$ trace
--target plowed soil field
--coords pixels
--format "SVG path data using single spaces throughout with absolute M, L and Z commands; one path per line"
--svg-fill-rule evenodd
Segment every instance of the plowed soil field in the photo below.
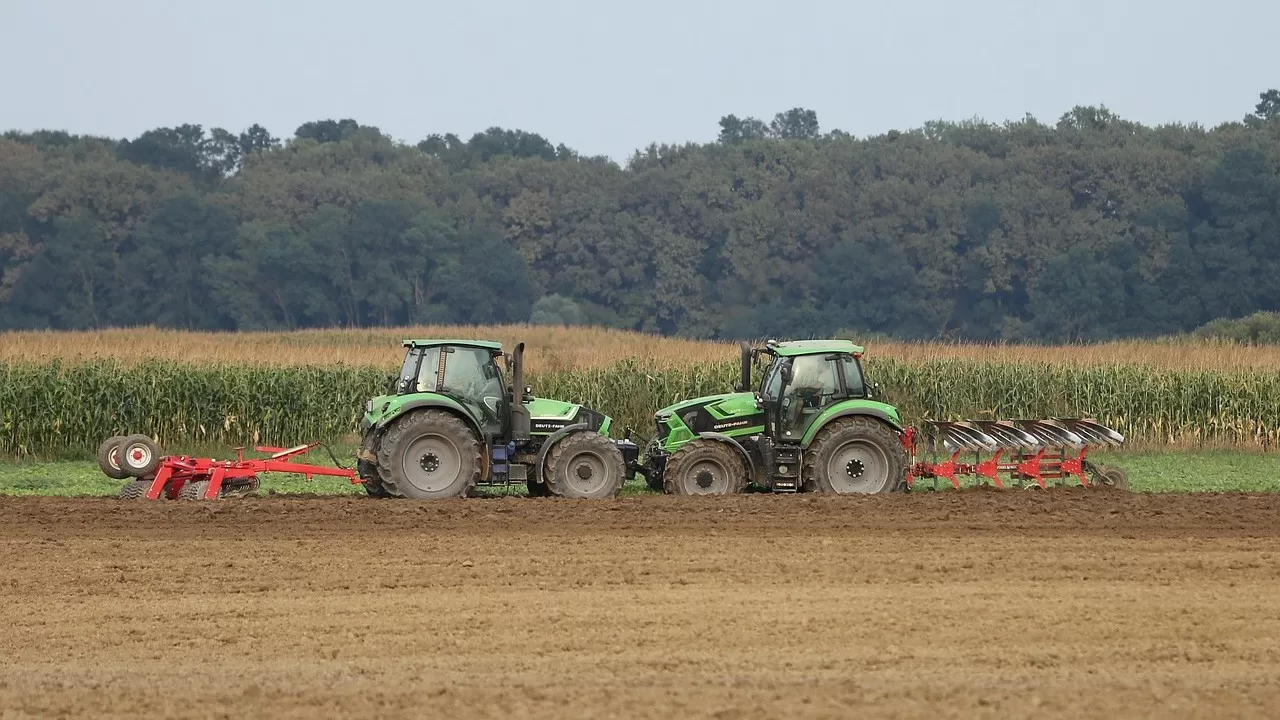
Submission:
M 96 499 L 0 498 L 0 598 L 8 615 L 0 631 L 0 718 L 80 715 L 98 717 L 717 717 L 1280 717 L 1280 496 L 1148 495 L 1066 489 L 1039 491 L 973 491 L 872 498 L 753 496 L 710 498 L 637 497 L 597 503 L 511 497 L 432 503 L 341 498 L 265 498 L 203 503 L 131 503 Z

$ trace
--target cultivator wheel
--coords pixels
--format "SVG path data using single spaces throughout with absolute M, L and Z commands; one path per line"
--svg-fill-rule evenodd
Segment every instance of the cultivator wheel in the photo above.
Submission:
M 842 494 L 875 494 L 897 491 L 905 488 L 908 457 L 901 441 L 881 422 L 865 417 L 851 417 L 830 422 L 816 437 L 804 454 L 804 490 L 811 492 L 822 492 Z
M 186 482 L 182 487 L 178 495 L 178 500 L 189 501 L 200 500 L 204 499 L 210 485 L 210 481 L 206 480 L 196 480 Z
M 688 442 L 670 456 L 663 475 L 666 493 L 683 495 L 716 495 L 742 493 L 747 487 L 748 471 L 740 455 L 725 442 L 706 438 L 698 438 Z
M 139 478 L 154 473 L 160 464 L 162 457 L 159 447 L 151 438 L 145 435 L 132 435 L 122 439 L 118 446 L 117 455 L 120 467 L 128 476 Z
M 620 449 L 609 438 L 594 432 L 575 432 L 556 443 L 547 454 L 545 468 L 545 486 L 551 494 L 562 497 L 596 499 L 617 497 L 625 481 L 626 465 Z
M 1096 484 L 1127 490 L 1128 482 L 1122 469 L 1111 467 L 1096 469 L 1086 457 L 1092 448 L 1120 447 L 1125 436 L 1091 418 L 1054 418 L 1041 420 L 996 420 L 930 421 L 925 423 L 926 435 L 933 458 L 929 461 L 913 462 L 908 479 L 909 485 L 922 478 L 942 479 L 959 489 L 961 476 L 973 476 L 1003 488 L 1002 474 L 1016 485 L 1044 489 L 1051 480 L 1065 486 L 1073 476 L 1083 486 Z M 911 429 L 903 441 L 914 457 L 918 446 L 915 431 Z M 938 441 L 951 454 L 949 459 L 937 460 Z M 972 452 L 974 459 L 973 463 L 963 462 L 962 455 Z M 982 453 L 992 453 L 993 457 L 983 460 Z
M 120 465 L 119 452 L 125 436 L 113 436 L 104 441 L 100 446 L 97 453 L 98 466 L 103 473 L 113 479 L 122 480 L 131 477 Z
M 120 491 L 118 497 L 122 500 L 137 500 L 144 499 L 153 482 L 153 479 L 136 479 L 124 485 Z

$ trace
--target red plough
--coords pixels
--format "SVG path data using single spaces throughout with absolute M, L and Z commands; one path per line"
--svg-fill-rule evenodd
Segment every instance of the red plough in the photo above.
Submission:
M 1127 488 L 1127 478 L 1120 468 L 1094 465 L 1087 457 L 1091 448 L 1120 446 L 1125 441 L 1122 435 L 1092 419 L 1060 419 L 1043 420 L 1007 420 L 931 421 L 925 423 L 931 460 L 919 460 L 918 453 L 920 441 L 913 427 L 904 434 L 903 441 L 911 457 L 907 483 L 912 488 L 918 479 L 933 479 L 936 490 L 938 479 L 947 480 L 956 490 L 961 487 L 960 477 L 971 476 L 1003 488 L 1002 474 L 1020 488 L 1031 482 L 1044 489 L 1051 480 L 1065 486 L 1071 478 L 1076 478 L 1082 486 L 1099 485 Z M 937 442 L 940 438 L 948 457 L 939 461 Z M 961 457 L 966 452 L 974 452 L 973 463 L 962 462 Z M 982 460 L 982 452 L 994 453 L 989 459 Z
M 222 460 L 176 455 L 161 456 L 154 442 L 144 436 L 131 436 L 123 438 L 112 438 L 105 442 L 99 452 L 99 466 L 108 476 L 120 479 L 131 477 L 132 481 L 121 490 L 120 497 L 126 499 L 213 499 L 246 495 L 258 490 L 261 473 L 287 473 L 304 475 L 308 481 L 314 476 L 346 477 L 354 484 L 364 483 L 352 469 L 300 463 L 293 460 L 322 444 L 316 443 L 286 448 L 259 446 L 254 451 L 270 454 L 265 458 L 245 458 L 243 448 L 236 448 L 237 460 Z

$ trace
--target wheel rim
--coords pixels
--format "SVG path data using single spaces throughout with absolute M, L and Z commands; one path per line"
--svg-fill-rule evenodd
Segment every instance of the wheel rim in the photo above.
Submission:
M 408 445 L 401 459 L 403 474 L 414 487 L 429 493 L 444 491 L 454 485 L 462 475 L 462 459 L 460 450 L 452 440 L 441 435 L 428 434 L 418 438 Z
M 114 470 L 120 470 L 119 447 L 116 447 L 111 449 L 108 455 L 108 465 Z
M 689 467 L 685 474 L 683 484 L 686 491 L 690 494 L 723 494 L 728 493 L 730 472 L 723 464 L 716 460 L 708 458 L 694 462 Z
M 851 440 L 838 447 L 827 462 L 827 476 L 834 492 L 842 494 L 875 493 L 882 491 L 888 481 L 889 462 L 886 453 L 875 444 L 862 440 Z
M 608 485 L 612 479 L 608 464 L 599 453 L 584 450 L 571 456 L 566 463 L 564 476 L 567 484 L 578 493 L 589 495 L 598 492 Z
M 137 444 L 128 448 L 125 455 L 126 462 L 133 468 L 142 468 L 147 466 L 150 462 L 152 458 L 152 454 L 149 448 L 141 444 Z

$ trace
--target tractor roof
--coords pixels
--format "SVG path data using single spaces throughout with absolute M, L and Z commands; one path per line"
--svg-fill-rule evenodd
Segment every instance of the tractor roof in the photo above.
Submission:
M 497 352 L 501 352 L 502 346 L 500 342 L 463 339 L 408 339 L 403 341 L 404 347 L 426 347 L 447 346 L 449 345 L 467 347 L 476 347 Z
M 830 339 L 818 339 L 814 340 L 802 340 L 771 343 L 768 345 L 777 355 L 785 357 L 812 354 L 837 353 L 847 353 L 860 355 L 864 352 L 864 348 L 848 340 Z

